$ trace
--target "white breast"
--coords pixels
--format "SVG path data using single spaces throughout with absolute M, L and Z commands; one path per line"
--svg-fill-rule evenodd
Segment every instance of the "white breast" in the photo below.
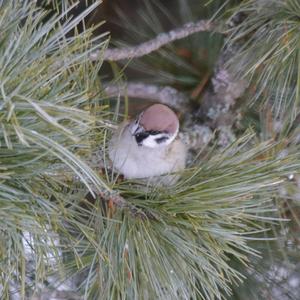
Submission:
M 152 148 L 144 146 L 138 146 L 128 127 L 128 122 L 127 124 L 122 125 L 119 131 L 115 133 L 110 142 L 109 147 L 109 157 L 113 163 L 113 167 L 127 178 L 131 179 L 138 178 L 146 178 L 166 174 L 184 169 L 186 158 L 186 149 L 182 142 L 178 140 L 175 140 L 170 144 L 164 147 Z

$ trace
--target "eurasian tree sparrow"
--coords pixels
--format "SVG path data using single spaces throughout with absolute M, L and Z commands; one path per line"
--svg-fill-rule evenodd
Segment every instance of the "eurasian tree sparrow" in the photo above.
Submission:
M 184 169 L 186 160 L 186 146 L 178 139 L 176 139 L 179 129 L 179 121 L 176 115 L 171 109 L 164 105 L 160 104 L 154 104 L 139 114 L 135 120 L 130 122 L 128 121 L 122 124 L 112 138 L 109 144 L 109 156 L 115 169 L 129 179 L 140 178 L 150 178 L 182 170 Z M 170 183 L 170 177 L 166 179 L 161 179 L 162 183 Z M 172 175 L 172 183 L 176 180 Z

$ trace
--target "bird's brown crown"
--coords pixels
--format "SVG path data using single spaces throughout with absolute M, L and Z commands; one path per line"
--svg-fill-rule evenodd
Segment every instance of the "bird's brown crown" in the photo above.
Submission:
M 176 115 L 170 108 L 165 105 L 161 104 L 154 104 L 146 109 L 141 115 L 139 123 L 146 131 L 158 131 L 173 134 L 178 130 L 179 124 L 178 119 Z

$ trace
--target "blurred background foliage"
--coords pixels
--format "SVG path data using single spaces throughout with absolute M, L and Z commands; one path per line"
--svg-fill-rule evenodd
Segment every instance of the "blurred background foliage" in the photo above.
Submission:
M 0 299 L 185 299 L 297 299 L 300 287 L 299 264 L 299 165 L 299 83 L 298 68 L 300 7 L 297 0 L 213 1 L 179 0 L 157 1 L 54 1 L 0 1 L 0 92 Z M 198 151 L 189 167 L 175 186 L 165 188 L 148 186 L 142 182 L 121 181 L 109 171 L 106 149 L 107 142 L 118 120 L 148 104 L 138 100 L 107 97 L 103 87 L 107 82 L 124 83 L 136 80 L 171 86 L 187 94 L 191 113 L 200 109 L 205 92 L 211 87 L 217 61 L 227 48 L 233 53 L 225 64 L 235 77 L 249 82 L 247 91 L 236 105 L 236 113 L 241 117 L 233 124 L 234 142 L 226 147 L 218 147 L 215 139 Z M 139 44 L 169 30 L 198 19 L 210 19 L 218 22 L 224 33 L 200 33 L 172 43 L 145 57 L 117 63 L 102 61 L 105 48 Z M 116 207 L 103 196 L 120 194 L 135 210 Z M 100 52 L 98 61 L 93 63 L 88 58 L 96 49 Z

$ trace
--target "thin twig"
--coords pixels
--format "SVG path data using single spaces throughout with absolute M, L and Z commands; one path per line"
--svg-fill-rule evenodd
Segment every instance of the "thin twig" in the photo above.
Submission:
M 127 83 L 126 85 L 122 86 L 115 84 L 105 84 L 104 89 L 105 93 L 109 96 L 126 96 L 135 98 L 155 100 L 161 103 L 169 106 L 181 111 L 187 107 L 188 98 L 185 94 L 178 91 L 174 88 L 167 86 L 159 86 L 151 84 L 139 83 Z
M 151 213 L 150 212 L 146 212 L 138 208 L 127 201 L 121 196 L 116 192 L 106 193 L 108 192 L 101 192 L 99 195 L 102 199 L 106 201 L 110 201 L 117 207 L 123 209 L 128 209 L 133 216 L 135 217 L 139 217 L 144 220 L 148 219 L 152 219 L 153 220 L 157 218 Z
M 120 48 L 111 49 L 107 49 L 104 54 L 104 60 L 116 61 L 124 59 L 129 59 L 143 56 L 148 54 L 158 49 L 167 44 L 176 40 L 184 38 L 190 35 L 198 32 L 211 31 L 215 30 L 216 26 L 209 20 L 201 20 L 197 22 L 192 22 L 185 24 L 181 27 L 170 31 L 166 33 L 161 33 L 153 39 L 136 46 Z M 100 55 L 99 50 L 90 54 L 90 59 L 93 61 L 98 60 Z

